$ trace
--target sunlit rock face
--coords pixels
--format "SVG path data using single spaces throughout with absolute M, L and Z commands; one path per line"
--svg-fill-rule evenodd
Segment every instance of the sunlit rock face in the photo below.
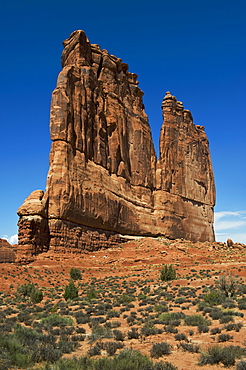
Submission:
M 45 192 L 35 191 L 25 201 L 18 211 L 19 217 L 19 246 L 18 257 L 19 261 L 30 260 L 38 253 L 49 250 L 78 252 L 113 246 L 124 240 L 120 234 L 131 235 L 161 235 L 171 238 L 183 238 L 195 241 L 214 241 L 213 210 L 215 199 L 214 181 L 207 139 L 203 126 L 195 126 L 190 112 L 168 92 L 164 98 L 162 105 L 164 122 L 161 129 L 160 142 L 160 157 L 157 162 L 147 115 L 144 110 L 142 99 L 143 93 L 138 86 L 137 75 L 128 71 L 128 65 L 98 46 L 90 44 L 83 31 L 75 31 L 64 43 L 64 50 L 62 56 L 62 70 L 58 77 L 57 86 L 52 95 L 50 119 L 50 128 L 52 143 L 50 155 L 50 165 Z

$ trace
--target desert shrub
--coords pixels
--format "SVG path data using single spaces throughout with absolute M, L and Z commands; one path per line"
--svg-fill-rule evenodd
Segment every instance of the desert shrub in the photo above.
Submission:
M 103 349 L 105 349 L 106 350 L 108 355 L 111 356 L 112 356 L 116 353 L 117 349 L 121 349 L 123 347 L 123 343 L 115 342 L 108 342 L 104 343 L 104 345 Z
M 77 333 L 80 334 L 85 334 L 86 332 L 86 330 L 82 327 L 77 327 L 76 330 Z
M 154 366 L 151 360 L 148 356 L 141 354 L 141 352 L 137 350 L 129 349 L 125 349 L 121 351 L 120 351 L 119 355 L 115 358 L 114 363 L 112 363 L 112 365 L 116 365 L 111 369 L 118 370 L 122 369 L 127 370 L 132 370 L 132 369 L 136 370 L 147 369 L 154 370 Z
M 238 309 L 241 310 L 246 310 L 246 302 L 238 302 Z
M 220 323 L 223 324 L 233 321 L 234 321 L 233 316 L 229 315 L 223 315 L 220 319 Z
M 74 332 L 75 328 L 72 326 L 65 326 L 67 327 L 63 327 L 60 331 L 60 335 L 70 335 Z
M 93 317 L 90 322 L 89 325 L 91 327 L 98 326 L 96 325 L 102 324 L 106 322 L 106 319 L 103 317 Z
M 54 346 L 50 344 L 46 344 L 42 343 L 36 350 L 37 351 L 33 352 L 32 359 L 34 362 L 40 362 L 45 361 L 50 362 L 52 363 L 56 361 L 62 356 L 62 352 L 60 349 L 54 348 Z
M 30 295 L 33 289 L 35 289 L 35 288 L 34 284 L 29 283 L 25 283 L 25 284 L 18 286 L 17 290 L 17 294 L 20 295 L 24 296 L 25 297 L 30 297 Z
M 199 325 L 198 326 L 198 332 L 201 333 L 205 333 L 209 332 L 209 327 L 207 325 L 201 324 Z
M 75 285 L 73 281 L 69 281 L 71 282 L 65 287 L 65 290 L 64 297 L 66 301 L 70 299 L 74 299 L 78 297 L 78 289 Z
M 191 344 L 193 343 L 180 342 L 179 346 L 185 351 L 193 353 L 198 353 L 200 349 L 200 346 L 199 345 Z
M 178 333 L 178 329 L 171 325 L 166 326 L 164 328 L 164 330 L 166 333 L 170 333 L 174 334 Z
M 113 321 L 111 322 L 107 322 L 106 321 L 105 326 L 110 328 L 113 329 L 111 328 L 116 328 L 121 326 L 121 322 L 119 321 Z
M 134 296 L 130 294 L 124 294 L 126 293 L 122 294 L 118 300 L 119 303 L 128 303 L 128 304 L 132 302 L 133 301 L 135 301 L 135 297 Z
M 89 349 L 88 352 L 87 352 L 90 357 L 93 356 L 99 355 L 101 354 L 101 350 L 100 346 L 96 345 L 95 345 Z
M 173 264 L 167 265 L 167 264 L 161 269 L 160 274 L 160 279 L 165 282 L 170 281 L 176 279 L 176 271 L 172 265 Z
M 43 338 L 44 337 L 43 334 L 39 333 L 35 330 L 26 327 L 21 325 L 22 324 L 16 324 L 15 328 L 14 329 L 14 336 L 19 342 L 25 346 L 30 346 L 37 341 L 41 341 Z
M 154 335 L 162 333 L 162 330 L 155 327 L 151 324 L 150 323 L 146 323 L 141 329 L 141 334 L 147 337 L 147 336 Z
M 217 308 L 213 308 L 213 309 L 209 314 L 209 315 L 213 320 L 217 320 L 221 318 L 223 315 L 223 311 L 222 313 L 221 309 Z
M 168 312 L 168 308 L 167 305 L 163 304 L 156 304 L 154 307 L 154 311 L 158 313 Z
M 171 363 L 166 361 L 167 362 L 162 363 L 164 362 L 157 363 L 154 365 L 153 370 L 178 370 L 178 368 Z
M 22 368 L 33 368 L 34 363 L 44 361 L 54 362 L 62 355 L 61 351 L 55 348 L 55 340 L 54 336 L 44 335 L 30 328 L 17 324 L 14 329 L 13 333 L 9 335 L 0 335 L 0 353 L 3 354 L 3 362 L 6 366 L 6 358 L 9 367 L 5 369 Z M 3 370 L 2 363 L 0 363 L 0 369 Z
M 229 275 L 221 275 L 218 280 L 217 283 L 219 289 L 224 293 L 226 297 L 234 297 L 239 287 L 240 282 L 239 281 L 235 276 Z
M 110 310 L 107 314 L 107 319 L 117 317 L 117 318 L 120 317 L 120 312 L 115 310 Z
M 225 299 L 225 297 L 222 293 L 221 291 L 213 290 L 212 290 L 203 297 L 204 301 L 210 305 L 218 305 L 222 303 Z
M 81 311 L 76 311 L 78 312 L 74 312 L 73 315 L 75 317 L 77 324 L 85 324 L 90 322 L 90 318 L 88 314 L 86 314 Z
M 113 334 L 116 341 L 124 341 L 125 335 L 119 330 L 113 330 Z
M 95 359 L 86 356 L 80 358 L 76 357 L 72 358 L 60 359 L 53 365 L 48 364 L 42 369 L 45 370 L 86 370 L 90 369 L 99 370 L 134 370 L 178 370 L 175 366 L 169 362 L 162 362 L 162 361 L 154 363 L 147 356 L 140 353 L 139 351 L 130 349 L 126 349 L 121 351 L 118 356 L 111 357 L 107 357 Z
M 80 270 L 76 268 L 71 268 L 70 271 L 70 278 L 73 280 L 81 280 L 82 278 L 82 274 Z
M 136 321 L 136 318 L 134 316 L 130 316 L 128 317 L 127 318 L 127 322 L 129 325 L 130 326 L 134 325 Z
M 207 352 L 202 352 L 202 353 L 199 360 L 199 365 L 205 365 L 209 364 L 212 365 L 217 364 L 221 362 L 223 365 L 227 367 L 235 365 L 235 359 L 241 357 L 245 354 L 245 350 L 237 346 L 219 347 L 221 346 L 216 345 L 209 348 Z
M 159 316 L 159 320 L 165 325 L 177 326 L 180 325 L 181 321 L 181 319 L 183 319 L 185 318 L 185 314 L 181 312 L 167 312 L 169 313 L 164 313 L 160 315 Z
M 128 339 L 138 339 L 139 337 L 139 333 L 137 328 L 132 328 L 132 329 L 128 331 Z
M 236 370 L 246 370 L 246 361 L 243 361 L 243 360 L 239 362 L 236 367 Z
M 157 343 L 153 344 L 150 352 L 150 356 L 154 358 L 158 358 L 163 356 L 164 355 L 169 355 L 171 352 L 171 348 L 169 344 L 165 342 L 160 342 L 162 343 Z
M 212 365 L 217 364 L 221 361 L 223 348 L 219 346 L 213 346 L 207 349 L 209 350 L 206 352 L 202 352 L 200 357 L 199 360 L 199 365 Z
M 89 301 L 90 301 L 97 298 L 98 294 L 94 287 L 90 287 L 90 288 L 87 292 L 87 297 Z
M 89 337 L 90 342 L 93 342 L 100 339 L 105 338 L 112 338 L 113 336 L 113 334 L 110 328 L 109 328 L 99 325 L 92 327 L 92 332 L 90 336 Z
M 33 303 L 40 303 L 43 299 L 43 294 L 42 290 L 34 289 L 33 289 L 30 295 L 30 298 Z
M 70 353 L 76 349 L 77 345 L 77 343 L 75 342 L 69 341 L 67 337 L 62 337 L 58 343 L 57 342 L 57 347 L 63 354 L 67 353 L 66 354 Z
M 37 289 L 34 284 L 28 283 L 29 284 L 25 284 L 18 286 L 17 291 L 17 295 L 21 295 L 25 298 L 27 298 L 28 297 L 31 301 L 33 303 L 40 303 L 43 299 L 43 295 L 42 290 Z
M 0 366 L 4 366 L 2 367 L 6 369 L 11 369 L 15 367 L 22 368 L 27 368 L 27 367 L 32 365 L 32 362 L 30 354 L 28 350 L 15 338 L 13 334 L 12 335 L 8 335 L 0 334 L 0 358 L 3 359 L 3 365 L 1 362 Z M 10 367 L 5 367 L 8 365 Z
M 187 336 L 183 333 L 179 333 L 174 336 L 174 337 L 176 341 L 180 341 L 185 340 L 183 341 L 188 341 L 188 340 Z
M 218 342 L 225 342 L 230 340 L 233 339 L 233 336 L 232 336 L 228 334 L 220 334 L 218 337 Z
M 209 325 L 210 325 L 210 321 L 205 318 L 202 316 L 198 314 L 196 314 L 192 315 L 186 316 L 184 320 L 186 325 L 190 326 Z
M 183 297 L 179 297 L 177 298 L 176 298 L 174 302 L 177 304 L 181 304 L 189 301 L 185 298 Z
M 236 306 L 236 305 L 233 299 L 228 298 L 222 303 L 222 307 L 225 308 L 235 308 Z
M 240 330 L 243 326 L 243 324 L 241 323 L 231 323 L 227 325 L 224 328 L 228 331 L 236 330 L 234 331 L 238 332 L 240 331 Z
M 71 340 L 74 341 L 84 341 L 85 339 L 85 335 L 81 334 L 79 334 L 71 336 Z
M 59 327 L 66 326 L 71 326 L 73 325 L 73 321 L 71 317 L 64 317 L 59 315 L 55 313 L 53 313 L 42 319 L 41 320 L 41 324 L 52 327 L 57 326 L 61 326 Z
M 210 333 L 212 335 L 218 334 L 221 333 L 221 329 L 217 327 L 213 328 L 211 328 Z

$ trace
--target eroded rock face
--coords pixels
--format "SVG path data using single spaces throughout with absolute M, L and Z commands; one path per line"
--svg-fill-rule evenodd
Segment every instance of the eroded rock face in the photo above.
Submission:
M 45 194 L 41 191 L 33 192 L 19 209 L 19 258 L 30 259 L 40 251 L 53 250 L 65 250 L 78 251 L 89 250 L 115 245 L 123 240 L 118 234 L 137 235 L 164 235 L 170 238 L 183 238 L 198 241 L 213 241 L 213 209 L 215 198 L 213 174 L 206 135 L 203 128 L 193 124 L 191 113 L 183 108 L 180 102 L 168 92 L 163 101 L 163 110 L 164 122 L 161 130 L 160 145 L 160 158 L 157 163 L 148 118 L 144 110 L 142 99 L 143 93 L 138 86 L 137 75 L 129 72 L 127 65 L 98 46 L 90 44 L 83 31 L 75 31 L 64 43 L 64 50 L 62 56 L 62 70 L 58 78 L 57 86 L 52 95 L 50 126 L 52 145 L 50 156 L 50 166 Z

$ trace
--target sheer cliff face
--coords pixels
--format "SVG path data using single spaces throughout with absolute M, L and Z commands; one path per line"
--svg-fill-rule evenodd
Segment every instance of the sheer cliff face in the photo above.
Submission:
M 157 235 L 164 235 L 171 238 L 181 237 L 193 240 L 213 240 L 213 211 L 215 192 L 207 139 L 202 127 L 193 124 L 190 112 L 183 109 L 182 105 L 169 92 L 165 97 L 163 103 L 164 124 L 161 130 L 160 145 L 160 158 L 157 163 L 147 116 L 143 107 L 142 98 L 143 92 L 138 88 L 137 75 L 129 72 L 127 65 L 98 46 L 90 44 L 83 31 L 75 31 L 65 43 L 62 58 L 62 70 L 58 78 L 57 86 L 52 95 L 50 126 L 52 145 L 50 156 L 50 166 L 45 193 L 39 191 L 33 192 L 19 209 L 19 259 L 27 259 L 38 253 L 49 249 L 78 251 L 114 245 L 121 240 L 118 234 Z

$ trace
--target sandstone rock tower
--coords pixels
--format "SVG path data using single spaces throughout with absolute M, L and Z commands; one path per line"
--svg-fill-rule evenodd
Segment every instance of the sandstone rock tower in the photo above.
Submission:
M 191 113 L 168 92 L 164 98 L 162 105 L 164 122 L 161 130 L 160 143 L 160 158 L 157 162 L 147 115 L 144 110 L 142 99 L 143 93 L 138 86 L 137 75 L 128 71 L 128 66 L 120 59 L 103 50 L 97 45 L 90 44 L 83 31 L 75 31 L 64 43 L 64 50 L 62 56 L 62 70 L 58 78 L 57 86 L 52 95 L 50 122 L 50 128 L 52 143 L 46 191 L 37 190 L 30 195 L 19 209 L 19 245 L 18 260 L 32 260 L 34 255 L 47 250 L 79 252 L 117 244 L 122 239 L 120 234 L 131 235 L 164 235 L 170 238 L 183 238 L 196 241 L 214 241 L 213 210 L 215 199 L 214 181 L 207 138 L 203 127 L 194 125 Z

